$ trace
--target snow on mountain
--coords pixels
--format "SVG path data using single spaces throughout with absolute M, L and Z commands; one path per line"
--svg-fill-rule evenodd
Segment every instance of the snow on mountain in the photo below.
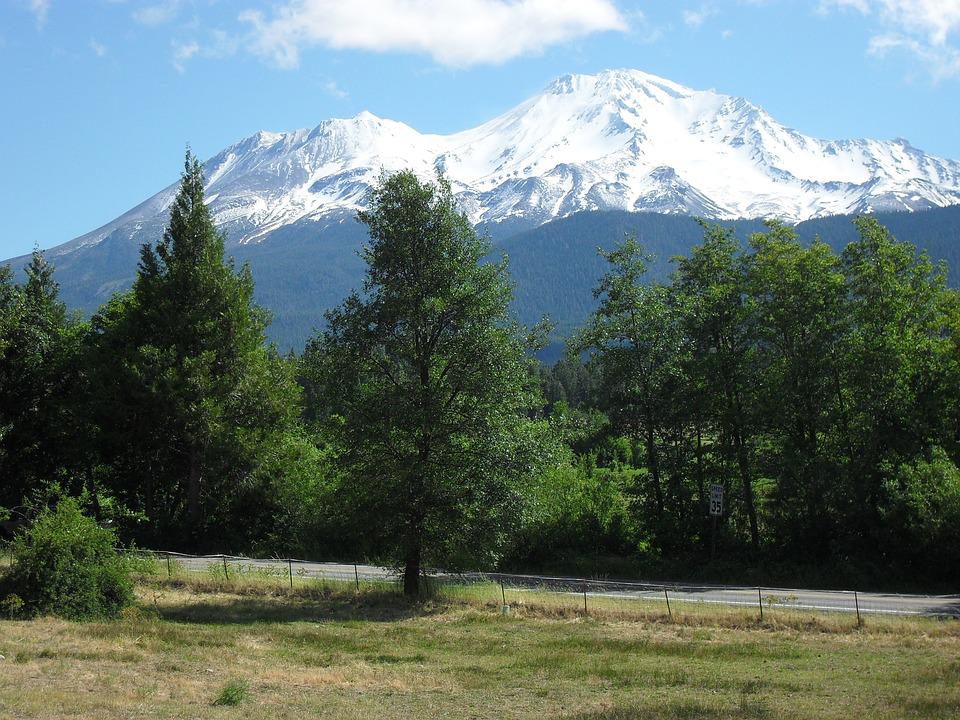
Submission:
M 614 209 L 697 215 L 712 218 L 775 217 L 794 222 L 825 215 L 892 210 L 915 210 L 960 203 L 960 163 L 925 154 L 904 140 L 819 140 L 789 129 L 746 100 L 709 91 L 697 91 L 637 70 L 616 70 L 593 75 L 567 75 L 556 80 L 540 94 L 481 126 L 447 136 L 423 134 L 404 124 L 364 112 L 351 119 L 326 120 L 313 129 L 279 133 L 260 132 L 220 152 L 205 163 L 208 202 L 217 224 L 226 230 L 231 243 L 256 242 L 278 228 L 303 220 L 335 221 L 362 206 L 366 191 L 382 172 L 410 168 L 427 179 L 440 169 L 450 180 L 465 212 L 475 222 L 520 219 L 537 224 L 581 210 Z M 116 232 L 135 238 L 159 235 L 177 186 L 172 185 L 105 226 L 53 252 L 96 243 Z

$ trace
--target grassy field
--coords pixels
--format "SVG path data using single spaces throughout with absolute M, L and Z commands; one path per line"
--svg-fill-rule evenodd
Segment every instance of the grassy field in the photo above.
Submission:
M 0 623 L 0 718 L 302 718 L 570 718 L 580 720 L 643 718 L 950 718 L 960 717 L 960 623 L 918 619 L 876 621 L 859 630 L 828 619 L 768 621 L 726 614 L 678 616 L 670 623 L 661 615 L 625 618 L 612 611 L 585 616 L 568 607 L 540 606 L 534 597 L 502 616 L 497 602 L 477 596 L 410 604 L 383 590 L 301 586 L 291 592 L 272 582 L 186 578 L 173 580 L 145 579 L 138 586 L 139 605 L 117 622 L 72 623 L 54 619 Z

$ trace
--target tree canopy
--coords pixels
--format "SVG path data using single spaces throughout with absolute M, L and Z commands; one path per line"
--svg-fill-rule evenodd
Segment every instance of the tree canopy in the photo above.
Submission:
M 369 209 L 358 214 L 369 229 L 370 241 L 362 252 L 368 268 L 362 291 L 351 294 L 340 307 L 326 314 L 328 327 L 306 351 L 323 371 L 327 391 L 337 398 L 333 421 L 356 508 L 362 508 L 369 532 L 380 535 L 404 569 L 404 592 L 417 595 L 424 561 L 456 565 L 471 554 L 475 559 L 497 548 L 512 526 L 508 515 L 519 506 L 519 479 L 531 470 L 525 448 L 525 411 L 532 403 L 531 375 L 525 333 L 508 318 L 511 290 L 505 262 L 483 263 L 489 247 L 457 209 L 449 186 L 442 178 L 435 184 L 421 182 L 411 171 L 383 178 L 369 197 Z

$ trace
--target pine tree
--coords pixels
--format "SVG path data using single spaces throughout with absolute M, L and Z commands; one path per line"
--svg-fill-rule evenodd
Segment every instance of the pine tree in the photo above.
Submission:
M 112 302 L 94 318 L 96 358 L 107 393 L 95 398 L 105 458 L 112 469 L 112 488 L 126 504 L 146 514 L 154 534 L 189 546 L 204 542 L 205 528 L 223 519 L 222 514 L 255 469 L 262 428 L 283 427 L 291 421 L 297 402 L 292 372 L 273 372 L 282 362 L 263 348 L 267 315 L 253 304 L 253 278 L 247 265 L 237 272 L 232 262 L 224 259 L 224 237 L 214 226 L 204 200 L 204 180 L 201 164 L 188 150 L 179 191 L 171 207 L 169 225 L 155 248 L 143 245 L 137 278 L 129 294 Z
M 8 270 L 0 281 L 0 311 L 4 315 L 0 327 L 0 467 L 0 475 L 4 480 L 0 493 L 0 505 L 11 507 L 20 505 L 25 495 L 42 485 L 56 480 L 66 462 L 69 434 L 68 402 L 74 377 L 71 371 L 71 359 L 77 349 L 77 336 L 67 319 L 65 306 L 59 299 L 59 288 L 53 276 L 54 270 L 39 249 L 35 249 L 25 270 L 26 282 L 21 286 L 14 286 Z

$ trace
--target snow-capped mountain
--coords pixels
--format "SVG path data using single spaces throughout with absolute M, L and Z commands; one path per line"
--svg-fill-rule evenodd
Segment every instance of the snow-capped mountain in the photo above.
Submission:
M 541 93 L 479 127 L 447 136 L 423 134 L 404 124 L 364 112 L 351 119 L 326 120 L 313 129 L 279 133 L 260 132 L 220 152 L 205 163 L 208 201 L 217 224 L 226 230 L 230 244 L 257 242 L 277 229 L 303 220 L 334 220 L 361 207 L 368 188 L 382 172 L 410 168 L 426 178 L 440 170 L 449 178 L 465 212 L 475 223 L 518 219 L 531 226 L 582 210 L 612 209 L 698 215 L 710 218 L 775 217 L 796 222 L 819 216 L 887 210 L 914 210 L 960 203 L 960 163 L 925 154 L 904 140 L 819 140 L 789 129 L 746 100 L 710 91 L 697 91 L 636 70 L 616 70 L 593 75 L 567 75 L 556 80 Z M 158 237 L 177 187 L 172 185 L 114 221 L 53 251 L 53 255 L 122 235 L 141 241 Z

